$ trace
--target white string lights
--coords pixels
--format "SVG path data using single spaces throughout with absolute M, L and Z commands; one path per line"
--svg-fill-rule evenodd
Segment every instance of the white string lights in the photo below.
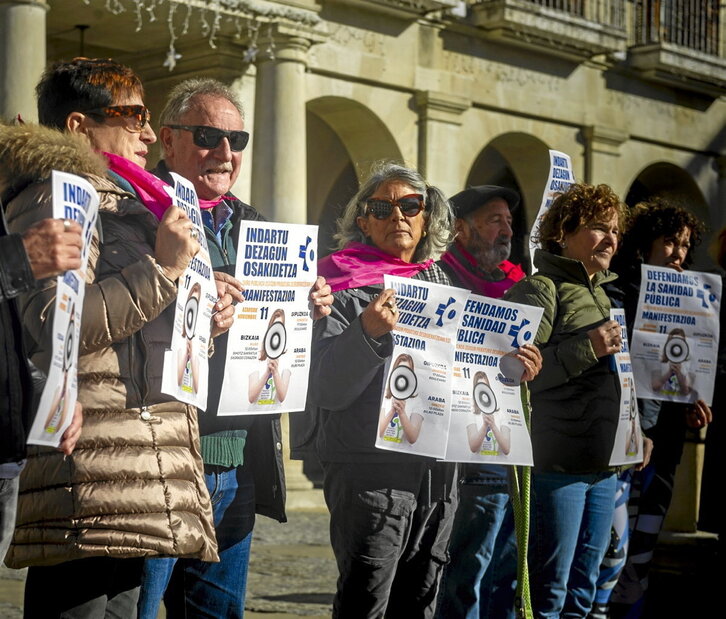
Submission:
M 182 55 L 176 50 L 176 43 L 179 38 L 187 35 L 194 36 L 195 29 L 192 25 L 192 19 L 195 15 L 199 35 L 207 40 L 211 48 L 217 49 L 217 38 L 223 31 L 228 23 L 235 40 L 242 40 L 245 23 L 248 45 L 243 55 L 243 63 L 253 63 L 258 53 L 257 43 L 261 25 L 269 24 L 278 19 L 284 19 L 309 27 L 319 24 L 320 18 L 313 12 L 260 0 L 125 0 L 127 4 L 132 2 L 137 32 L 141 31 L 145 23 L 152 23 L 158 20 L 160 12 L 167 6 L 167 26 L 169 34 L 169 46 L 163 65 L 173 72 Z M 116 16 L 127 10 L 123 0 L 103 0 L 106 10 Z M 269 29 L 269 40 L 265 52 L 274 56 L 274 43 L 271 25 Z M 186 9 L 183 18 L 176 10 L 182 7 Z M 85 4 L 90 5 L 91 0 L 82 0 Z

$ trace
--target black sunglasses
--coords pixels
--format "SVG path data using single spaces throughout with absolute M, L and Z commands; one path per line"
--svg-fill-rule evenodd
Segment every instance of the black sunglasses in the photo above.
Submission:
M 84 112 L 85 114 L 99 118 L 129 118 L 135 121 L 133 128 L 126 127 L 131 131 L 136 132 L 142 132 L 144 128 L 151 120 L 151 114 L 147 107 L 143 105 L 117 105 L 91 109 Z
M 402 214 L 407 217 L 414 217 L 420 213 L 425 208 L 423 195 L 419 194 L 409 194 L 395 200 L 390 200 L 382 198 L 372 198 L 365 201 L 366 206 L 365 215 L 371 214 L 374 218 L 381 220 L 389 218 L 396 206 L 400 209 Z
M 236 152 L 243 151 L 246 147 L 249 140 L 249 133 L 245 131 L 229 131 L 207 126 L 194 126 L 184 125 L 168 124 L 164 126 L 174 129 L 179 129 L 189 131 L 193 133 L 193 141 L 195 145 L 201 148 L 210 149 L 216 148 L 223 138 L 227 138 L 229 142 L 231 150 Z

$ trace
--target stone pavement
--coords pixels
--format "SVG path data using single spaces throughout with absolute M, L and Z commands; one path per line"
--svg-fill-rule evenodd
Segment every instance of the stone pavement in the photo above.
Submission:
M 328 540 L 328 514 L 323 510 L 292 510 L 288 512 L 289 522 L 283 525 L 264 517 L 258 517 L 254 536 L 248 590 L 246 619 L 291 619 L 296 618 L 321 619 L 330 616 L 336 578 L 336 568 Z M 723 581 L 714 586 L 714 579 L 709 578 L 715 544 L 714 537 L 707 534 L 663 534 L 656 556 L 656 564 L 651 576 L 652 606 L 646 616 L 651 619 L 678 617 L 686 619 L 721 616 L 715 608 L 716 591 L 720 590 Z M 23 572 L 0 568 L 0 619 L 21 619 Z

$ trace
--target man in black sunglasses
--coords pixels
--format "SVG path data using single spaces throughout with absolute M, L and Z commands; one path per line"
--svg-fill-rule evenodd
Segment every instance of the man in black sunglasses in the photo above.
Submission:
M 140 617 L 155 617 L 163 597 L 168 618 L 185 617 L 190 608 L 206 616 L 237 618 L 243 615 L 248 560 L 255 512 L 285 522 L 285 488 L 279 415 L 217 416 L 227 343 L 226 335 L 215 339 L 216 352 L 210 359 L 208 404 L 206 411 L 199 414 L 202 458 L 205 464 L 205 476 L 213 504 L 220 563 L 210 563 L 189 559 L 147 559 L 139 607 Z M 243 151 L 250 137 L 244 130 L 243 109 L 237 97 L 225 84 L 212 79 L 189 79 L 177 85 L 171 92 L 161 116 L 159 135 L 165 157 L 152 172 L 171 184 L 171 171 L 193 182 L 198 195 L 212 264 L 215 270 L 234 274 L 240 221 L 264 219 L 255 209 L 236 198 L 230 191 L 239 174 Z M 318 318 L 329 313 L 332 295 L 323 278 L 319 278 L 310 295 Z

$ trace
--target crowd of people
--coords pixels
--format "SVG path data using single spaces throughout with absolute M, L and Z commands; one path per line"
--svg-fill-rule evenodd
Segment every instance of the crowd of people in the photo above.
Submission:
M 28 567 L 24 607 L 25 617 L 156 617 L 163 601 L 167 617 L 242 617 L 255 514 L 286 521 L 280 415 L 217 416 L 229 330 L 245 292 L 234 276 L 240 222 L 264 218 L 231 193 L 248 139 L 241 102 L 229 87 L 213 79 L 188 79 L 171 90 L 159 121 L 163 159 L 147 172 L 148 147 L 156 141 L 140 78 L 129 68 L 112 60 L 78 58 L 49 66 L 37 87 L 39 125 L 0 125 L 2 225 L 0 232 L 0 428 L 0 554 L 12 568 Z M 543 318 L 535 339 L 511 353 L 522 364 L 521 392 L 530 394 L 533 464 L 529 564 L 532 614 L 537 617 L 637 617 L 642 611 L 649 561 L 668 505 L 687 424 L 698 429 L 711 421 L 711 409 L 699 398 L 692 405 L 640 400 L 644 463 L 621 471 L 609 465 L 620 409 L 620 382 L 611 357 L 621 349 L 621 326 L 610 318 L 610 307 L 623 307 L 631 331 L 642 263 L 682 270 L 688 267 L 704 226 L 685 209 L 656 198 L 630 211 L 608 185 L 575 184 L 556 197 L 536 231 L 535 276 L 510 262 L 513 216 L 521 197 L 510 188 L 487 185 L 467 188 L 449 199 L 413 169 L 389 162 L 378 164 L 343 209 L 337 227 L 335 251 L 318 262 L 319 276 L 309 294 L 314 323 L 307 411 L 290 417 L 292 454 L 314 453 L 322 465 L 324 497 L 330 512 L 330 538 L 339 573 L 333 609 L 334 617 L 514 617 L 530 608 L 516 592 L 518 552 L 511 498 L 511 467 L 495 464 L 457 464 L 374 447 L 395 417 L 408 444 L 416 444 L 424 418 L 383 384 L 394 349 L 393 331 L 399 318 L 395 291 L 382 285 L 387 274 L 463 288 L 480 295 L 543 308 Z M 90 241 L 78 358 L 78 403 L 58 449 L 25 445 L 53 350 L 53 312 L 58 274 L 80 267 L 81 226 L 52 216 L 52 169 L 86 177 L 100 197 L 99 218 Z M 191 181 L 198 195 L 218 296 L 213 309 L 207 412 L 175 400 L 161 391 L 162 358 L 171 338 L 179 278 L 201 246 L 192 222 L 168 197 L 173 172 Z M 260 352 L 265 370 L 245 381 L 241 398 L 255 405 L 270 374 L 278 401 L 286 398 L 290 374 Z M 467 428 L 472 454 L 490 439 L 509 453 L 509 428 L 483 414 L 487 421 Z M 663 381 L 687 396 L 691 384 L 677 362 L 669 364 Z M 413 371 L 414 359 L 401 353 L 393 365 Z M 628 498 L 636 523 L 628 527 Z

